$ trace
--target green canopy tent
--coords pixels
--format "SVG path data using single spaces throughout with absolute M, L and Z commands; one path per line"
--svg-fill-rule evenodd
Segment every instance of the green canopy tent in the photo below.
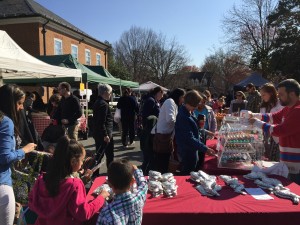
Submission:
M 107 70 L 102 66 L 91 66 L 87 65 L 85 66 L 98 74 L 100 74 L 102 76 L 109 78 L 117 79 L 119 81 L 119 85 L 122 86 L 128 87 L 135 88 L 139 86 L 139 83 L 130 81 L 124 80 L 117 78 L 110 74 L 108 70 Z
M 89 69 L 77 61 L 71 54 L 66 54 L 68 55 L 61 55 L 41 56 L 36 57 L 40 60 L 52 65 L 61 66 L 59 67 L 73 68 L 80 69 L 82 73 L 82 82 L 85 83 L 85 88 L 88 89 L 88 84 L 91 83 L 104 83 L 114 85 L 119 85 L 119 84 L 118 80 L 113 79 L 101 76 L 98 74 Z M 86 105 L 88 105 L 87 100 L 86 98 Z M 86 111 L 86 118 L 87 116 L 87 109 Z
M 87 83 L 104 83 L 112 85 L 118 85 L 121 83 L 118 79 L 101 76 L 77 61 L 72 55 L 68 54 L 66 55 L 58 55 L 46 56 L 42 56 L 36 57 L 39 59 L 49 64 L 68 68 L 73 68 L 80 69 L 82 72 L 82 82 Z

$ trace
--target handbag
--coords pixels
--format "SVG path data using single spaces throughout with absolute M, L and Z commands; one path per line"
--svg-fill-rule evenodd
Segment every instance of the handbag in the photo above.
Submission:
M 116 109 L 114 116 L 114 122 L 119 123 L 121 119 L 121 109 L 117 108 Z
M 23 164 L 20 162 L 18 162 L 19 166 L 12 165 L 11 170 L 12 174 L 13 188 L 15 196 L 16 202 L 18 202 L 22 204 L 27 204 L 28 202 L 28 195 L 35 182 L 36 179 L 40 173 L 43 161 L 43 158 L 44 154 L 40 154 L 38 152 L 31 166 L 28 161 L 25 167 L 19 165 Z
M 157 124 L 155 128 L 155 133 L 153 139 L 153 150 L 154 152 L 163 154 L 164 153 L 169 153 L 173 152 L 174 149 L 173 144 L 173 132 L 172 132 L 169 134 L 165 134 L 157 133 Z

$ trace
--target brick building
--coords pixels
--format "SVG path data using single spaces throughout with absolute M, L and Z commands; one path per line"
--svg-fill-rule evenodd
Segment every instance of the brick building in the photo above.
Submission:
M 33 56 L 46 55 L 72 54 L 80 63 L 90 65 L 101 65 L 105 68 L 107 68 L 107 53 L 110 46 L 92 37 L 62 18 L 50 11 L 33 0 L 0 0 L 0 30 L 4 30 L 11 36 L 20 47 Z

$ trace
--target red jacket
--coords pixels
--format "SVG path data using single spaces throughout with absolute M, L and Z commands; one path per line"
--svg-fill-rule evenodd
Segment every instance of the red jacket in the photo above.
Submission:
M 259 114 L 264 122 L 255 122 L 256 125 L 262 128 L 265 132 L 269 132 L 272 136 L 279 137 L 280 157 L 280 161 L 285 163 L 288 167 L 291 174 L 296 174 L 300 173 L 300 116 L 299 118 L 300 112 L 300 101 L 298 101 L 292 108 L 286 107 L 281 110 L 275 113 L 267 114 Z
M 105 201 L 103 197 L 99 196 L 92 201 L 88 203 L 86 200 L 86 193 L 84 185 L 80 178 L 68 178 L 63 180 L 60 185 L 60 190 L 58 195 L 54 197 L 50 197 L 46 188 L 45 183 L 41 175 L 36 182 L 32 190 L 29 195 L 29 208 L 37 213 L 38 217 L 37 222 L 36 220 L 35 225 L 65 225 L 69 224 L 76 225 L 81 225 L 85 221 L 89 220 L 94 214 L 98 212 L 103 205 Z

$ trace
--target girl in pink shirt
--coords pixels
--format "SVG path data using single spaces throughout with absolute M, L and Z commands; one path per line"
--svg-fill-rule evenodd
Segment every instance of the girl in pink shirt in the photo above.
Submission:
M 29 196 L 29 208 L 35 212 L 38 216 L 38 218 L 34 225 L 63 225 L 68 224 L 79 225 L 88 220 L 99 211 L 105 202 L 105 198 L 109 196 L 109 192 L 102 191 L 99 196 L 90 202 L 86 202 L 86 193 L 84 185 L 77 172 L 81 169 L 85 155 L 85 150 L 81 144 L 76 141 L 65 136 L 61 138 L 57 144 L 50 166 L 47 173 L 39 177 L 34 186 Z

